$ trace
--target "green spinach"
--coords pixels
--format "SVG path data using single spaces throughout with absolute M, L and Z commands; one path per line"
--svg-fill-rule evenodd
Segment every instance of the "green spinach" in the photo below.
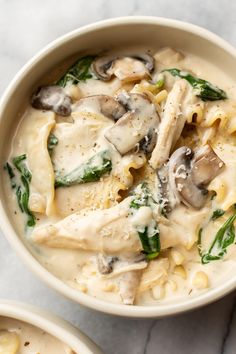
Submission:
M 168 69 L 162 70 L 168 72 L 173 76 L 182 78 L 189 82 L 189 83 L 196 91 L 197 96 L 201 98 L 204 101 L 208 101 L 223 100 L 227 98 L 227 96 L 226 92 L 216 86 L 212 85 L 211 83 L 207 81 L 193 76 L 189 73 L 175 68 L 170 68 L 172 69 Z
M 54 148 L 58 143 L 58 139 L 55 135 L 51 133 L 48 138 L 47 145 L 48 151 L 50 155 L 51 155 Z
M 221 209 L 216 209 L 213 213 L 211 217 L 211 221 L 212 219 L 213 221 L 224 215 L 225 211 Z
M 137 231 L 143 248 L 143 252 L 148 260 L 156 258 L 160 253 L 161 248 L 160 239 L 160 233 L 157 222 L 153 218 L 149 225 L 141 225 L 137 227 Z M 147 183 L 142 183 L 136 187 L 133 194 L 133 198 L 130 204 L 131 214 L 133 215 L 140 207 L 147 206 L 151 208 L 156 204 L 157 204 L 152 195 L 148 187 Z
M 89 160 L 73 170 L 69 173 L 63 176 L 58 173 L 56 173 L 55 187 L 68 187 L 74 185 L 85 183 L 98 181 L 104 174 L 112 170 L 112 163 L 109 153 L 106 149 L 105 151 L 100 152 L 93 156 Z
M 56 85 L 58 85 L 64 88 L 65 87 L 69 84 L 76 84 L 80 82 L 81 81 L 85 81 L 88 79 L 92 78 L 93 75 L 91 74 L 90 69 L 92 63 L 95 58 L 95 56 L 88 55 L 88 56 L 83 57 L 76 61 L 68 70 L 56 83 Z
M 199 255 L 200 253 L 202 263 L 205 264 L 209 263 L 210 261 L 222 259 L 225 254 L 227 253 L 227 249 L 230 245 L 234 243 L 235 239 L 235 231 L 234 222 L 236 218 L 236 210 L 233 215 L 229 217 L 217 232 L 212 243 L 209 248 L 205 253 L 202 249 L 202 234 L 203 230 L 202 227 L 199 231 L 198 238 L 198 243 Z
M 12 188 L 15 190 L 16 195 L 18 204 L 21 211 L 27 215 L 27 226 L 32 228 L 35 224 L 35 217 L 29 209 L 28 203 L 29 205 L 30 187 L 29 187 L 32 177 L 31 173 L 27 167 L 25 162 L 26 158 L 26 154 L 24 154 L 13 158 L 12 162 L 17 171 L 19 175 L 18 182 L 16 177 L 17 177 L 13 169 L 12 165 L 8 162 L 5 164 L 5 168 L 8 173 L 11 183 Z

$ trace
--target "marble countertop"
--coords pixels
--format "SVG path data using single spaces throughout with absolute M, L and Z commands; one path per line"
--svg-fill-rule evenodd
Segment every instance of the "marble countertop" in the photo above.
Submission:
M 236 352 L 236 297 L 234 293 L 215 303 L 197 311 L 176 317 L 157 320 L 131 320 L 104 315 L 82 307 L 63 298 L 48 288 L 30 272 L 22 262 L 14 253 L 2 235 L 0 235 L 0 298 L 14 299 L 37 305 L 51 310 L 60 315 L 79 327 L 99 345 L 108 354 L 190 354 L 232 354 Z M 115 0 L 42 0 L 38 1 L 26 0 L 0 0 L 0 95 L 15 74 L 27 60 L 45 45 L 59 36 L 78 27 L 95 21 L 113 17 L 129 15 L 147 15 L 168 17 L 190 22 L 207 28 L 228 40 L 231 44 L 236 45 L 236 3 L 231 0 L 180 0 L 175 1 L 169 0 Z

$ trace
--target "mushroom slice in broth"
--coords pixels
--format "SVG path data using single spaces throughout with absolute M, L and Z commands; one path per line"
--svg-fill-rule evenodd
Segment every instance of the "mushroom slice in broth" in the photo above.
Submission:
M 99 112 L 105 116 L 115 121 L 116 121 L 122 117 L 126 112 L 126 110 L 123 105 L 116 100 L 112 97 L 107 95 L 93 95 L 81 99 L 74 105 L 73 110 L 74 111 L 92 111 Z
M 119 260 L 118 257 L 108 256 L 102 255 L 104 254 L 99 253 L 97 257 L 97 264 L 99 272 L 103 275 L 109 274 L 113 272 L 114 263 L 118 261 Z
M 100 79 L 104 81 L 108 81 L 114 76 L 121 80 L 126 82 L 139 80 L 145 77 L 149 76 L 154 69 L 154 60 L 152 56 L 146 53 L 141 54 L 136 54 L 124 56 L 119 55 L 109 56 L 102 56 L 97 58 L 93 63 L 93 70 L 96 76 Z
M 159 116 L 156 110 L 154 105 L 149 101 L 148 97 L 142 94 L 133 93 L 129 94 L 123 91 L 117 98 L 119 102 L 127 108 L 128 112 L 121 118 L 117 121 L 115 125 L 110 128 L 105 132 L 105 136 L 107 140 L 111 142 L 120 153 L 122 156 L 132 149 L 146 136 L 151 132 L 158 128 L 159 122 Z
M 107 256 L 100 254 L 99 254 L 97 258 L 98 268 L 99 272 L 101 273 L 104 278 L 110 278 L 115 277 L 120 274 L 136 270 L 141 270 L 146 268 L 148 263 L 144 254 L 138 254 L 140 255 L 134 254 L 120 257 L 114 256 Z
M 153 126 L 148 132 L 148 133 L 139 143 L 139 150 L 144 152 L 146 154 L 150 154 L 153 150 L 155 147 L 157 140 L 157 128 L 156 130 Z
M 209 184 L 219 173 L 224 164 L 222 160 L 218 157 L 214 151 L 209 145 L 206 145 L 198 149 L 194 155 L 192 166 L 192 179 L 195 185 L 199 186 L 204 185 L 202 186 Z
M 224 164 L 209 145 L 197 150 L 195 156 L 191 149 L 187 147 L 182 147 L 176 150 L 172 155 L 168 164 L 169 166 L 169 179 L 170 187 L 173 191 L 177 201 L 179 200 L 187 206 L 199 209 L 203 207 L 207 199 L 208 192 L 206 187 L 221 171 Z
M 69 116 L 71 113 L 71 99 L 60 86 L 52 85 L 50 86 L 45 86 L 38 89 L 33 95 L 31 99 L 31 104 L 34 108 L 42 110 L 50 110 L 61 116 Z
M 191 206 L 195 208 L 199 209 L 205 204 L 207 197 L 207 190 L 203 188 L 198 188 L 192 180 L 191 169 L 191 161 L 193 154 L 191 149 L 187 147 L 181 147 L 174 152 L 171 157 L 169 163 L 169 175 L 170 187 L 173 191 L 177 201 L 181 201 L 187 206 Z

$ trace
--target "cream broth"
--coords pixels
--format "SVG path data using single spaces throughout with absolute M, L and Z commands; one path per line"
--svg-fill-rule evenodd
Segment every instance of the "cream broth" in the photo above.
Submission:
M 0 352 L 6 354 L 31 354 L 35 353 L 66 354 L 75 354 L 68 346 L 49 334 L 38 328 L 24 322 L 10 318 L 4 317 L 0 317 Z
M 8 198 L 9 208 L 21 237 L 41 264 L 57 277 L 70 286 L 97 298 L 116 303 L 153 305 L 158 302 L 181 301 L 187 297 L 196 296 L 217 286 L 227 279 L 236 267 L 236 253 L 234 223 L 236 196 L 236 161 L 235 157 L 236 105 L 236 85 L 226 74 L 210 63 L 189 53 L 180 53 L 170 48 L 165 48 L 151 55 L 145 49 L 142 54 L 117 55 L 112 57 L 86 58 L 90 63 L 87 80 L 71 83 L 71 76 L 64 76 L 58 85 L 65 82 L 65 87 L 42 90 L 33 96 L 32 105 L 27 108 L 12 138 L 11 148 L 7 159 L 15 176 L 5 176 L 5 188 Z M 17 191 L 24 165 L 31 175 L 28 179 L 29 193 L 26 209 L 23 201 L 23 213 L 19 210 Z M 20 162 L 20 172 L 12 158 L 26 154 Z

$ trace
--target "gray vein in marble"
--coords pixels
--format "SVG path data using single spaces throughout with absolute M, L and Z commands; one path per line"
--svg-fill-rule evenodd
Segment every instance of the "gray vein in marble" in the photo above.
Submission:
M 153 321 L 150 326 L 147 333 L 146 340 L 144 346 L 144 350 L 143 354 L 148 354 L 148 346 L 150 342 L 152 334 L 152 332 L 156 324 L 157 320 L 153 320 Z

